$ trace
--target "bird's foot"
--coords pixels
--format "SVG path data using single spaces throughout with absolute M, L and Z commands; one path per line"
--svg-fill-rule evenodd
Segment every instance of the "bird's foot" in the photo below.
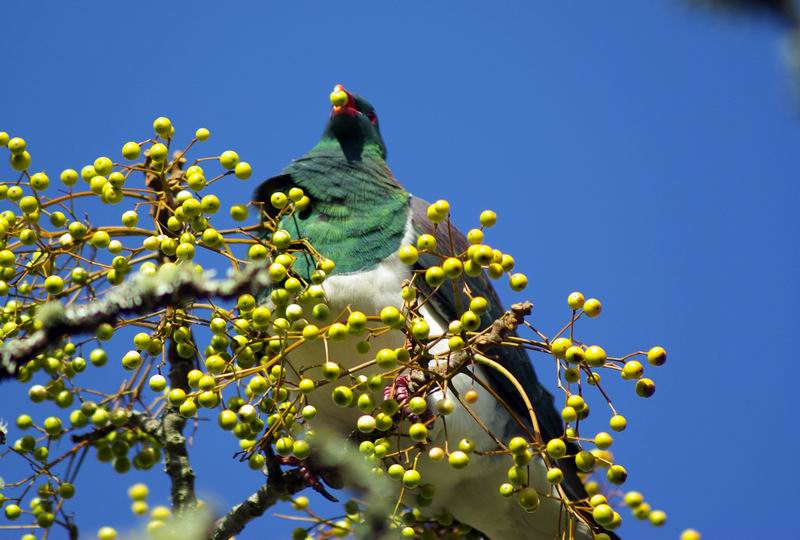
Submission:
M 330 480 L 326 476 L 326 471 L 322 471 L 316 472 L 309 459 L 301 459 L 291 456 L 275 456 L 281 465 L 296 467 L 307 484 L 313 489 L 319 493 L 328 500 L 332 502 L 338 502 L 338 499 L 329 492 L 323 483 L 323 480 Z
M 397 401 L 403 414 L 412 422 L 425 422 L 431 418 L 431 413 L 427 411 L 421 415 L 416 414 L 409 408 L 409 402 L 413 393 L 415 383 L 413 376 L 400 375 L 395 378 L 393 384 L 384 388 L 384 400 L 388 400 L 393 399 Z

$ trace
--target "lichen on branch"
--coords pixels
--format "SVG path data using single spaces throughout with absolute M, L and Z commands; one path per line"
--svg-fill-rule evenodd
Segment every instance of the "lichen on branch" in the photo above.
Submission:
M 208 272 L 201 274 L 186 266 L 168 264 L 161 266 L 155 275 L 138 274 L 124 284 L 112 289 L 101 299 L 97 301 L 68 307 L 56 302 L 47 303 L 38 309 L 37 316 L 42 323 L 42 328 L 31 335 L 6 342 L 0 350 L 0 380 L 13 377 L 22 363 L 43 352 L 64 337 L 93 332 L 102 324 L 114 321 L 122 315 L 150 313 L 162 307 L 199 298 L 227 299 L 246 293 L 252 293 L 267 287 L 270 282 L 266 266 L 260 263 L 254 263 L 227 280 L 213 280 Z

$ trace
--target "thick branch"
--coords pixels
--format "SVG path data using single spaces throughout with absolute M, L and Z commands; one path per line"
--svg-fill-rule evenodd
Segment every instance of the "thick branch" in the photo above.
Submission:
M 163 420 L 164 450 L 165 470 L 171 481 L 171 497 L 173 510 L 177 515 L 187 510 L 193 510 L 196 504 L 196 499 L 194 486 L 195 474 L 190 465 L 185 437 L 182 432 L 186 422 L 185 418 L 175 409 L 171 408 L 166 411 Z
M 165 471 L 170 478 L 172 505 L 176 514 L 195 509 L 196 499 L 194 486 L 195 474 L 190 465 L 185 437 L 182 432 L 187 421 L 176 408 L 169 407 L 161 419 L 150 418 L 140 412 L 132 412 L 128 421 L 127 426 L 140 429 L 157 440 L 163 446 L 164 452 Z M 117 427 L 109 425 L 83 434 L 72 436 L 72 442 L 77 443 L 92 442 L 101 439 Z M 182 366 L 181 362 L 177 362 L 172 366 Z
M 212 540 L 226 540 L 241 532 L 249 522 L 263 515 L 267 509 L 273 506 L 283 497 L 292 495 L 304 489 L 308 485 L 298 470 L 293 470 L 285 472 L 281 472 L 279 467 L 271 467 L 272 472 L 269 476 L 267 482 L 243 502 L 235 506 L 224 516 L 217 521 L 208 538 Z
M 195 474 L 190 465 L 186 438 L 182 432 L 186 424 L 186 420 L 176 407 L 167 407 L 162 420 L 164 442 L 165 470 L 171 481 L 171 496 L 173 511 L 177 514 L 196 509 L 195 480 Z M 173 388 L 180 388 L 186 391 L 189 390 L 187 378 L 187 374 L 193 367 L 194 357 L 184 358 L 177 353 L 177 344 L 171 339 L 167 353 L 170 368 L 169 377 Z
M 254 293 L 267 287 L 270 282 L 265 264 L 253 264 L 231 279 L 223 280 L 211 280 L 208 274 L 198 274 L 188 267 L 174 266 L 162 267 L 155 276 L 138 274 L 124 284 L 110 290 L 102 300 L 66 308 L 61 303 L 51 302 L 38 309 L 37 316 L 43 323 L 42 329 L 27 337 L 8 341 L 0 350 L 0 380 L 13 377 L 22 364 L 61 340 L 64 336 L 93 332 L 103 323 L 112 322 L 120 316 L 130 314 L 147 314 L 163 307 L 198 298 L 232 298 L 244 293 Z

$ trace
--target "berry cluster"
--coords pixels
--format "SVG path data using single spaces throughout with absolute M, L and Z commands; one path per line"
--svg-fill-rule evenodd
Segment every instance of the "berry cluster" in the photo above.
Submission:
M 600 398 L 610 408 L 610 430 L 625 431 L 628 421 L 616 411 L 601 381 L 601 371 L 632 382 L 639 397 L 651 397 L 655 391 L 653 379 L 645 377 L 645 365 L 662 366 L 668 356 L 661 346 L 613 358 L 599 345 L 583 343 L 575 335 L 576 321 L 601 315 L 601 301 L 575 292 L 568 296 L 569 323 L 549 338 L 523 319 L 531 309 L 502 313 L 495 298 L 474 294 L 469 280 L 507 277 L 511 290 L 524 291 L 529 279 L 515 270 L 515 258 L 485 243 L 486 230 L 495 225 L 498 216 L 486 209 L 462 246 L 439 240 L 452 231 L 449 203 L 441 199 L 427 209 L 436 230 L 399 249 L 398 259 L 413 268 L 413 278 L 401 284 L 403 306 L 386 306 L 377 313 L 331 310 L 324 287 L 336 263 L 279 226 L 283 219 L 308 209 L 312 202 L 300 188 L 273 193 L 257 224 L 216 227 L 223 202 L 209 190 L 233 176 L 246 181 L 253 169 L 232 150 L 187 162 L 190 150 L 211 135 L 201 128 L 184 148 L 173 150 L 175 128 L 167 117 L 156 118 L 153 138 L 123 145 L 119 163 L 104 155 L 79 169 L 64 169 L 58 194 L 44 171 L 30 173 L 31 156 L 23 139 L 0 132 L 0 146 L 7 147 L 17 179 L 0 183 L 0 198 L 8 207 L 0 213 L 0 336 L 4 347 L 26 340 L 42 329 L 45 304 L 85 305 L 109 294 L 133 275 L 168 276 L 170 268 L 241 270 L 246 264 L 264 264 L 271 284 L 268 293 L 241 294 L 232 304 L 220 299 L 191 299 L 141 315 L 96 321 L 85 335 L 67 335 L 43 353 L 4 368 L 28 389 L 29 401 L 62 411 L 49 415 L 20 412 L 3 458 L 15 456 L 28 465 L 19 479 L 4 485 L 0 500 L 7 520 L 47 529 L 57 524 L 75 532 L 75 523 L 64 507 L 76 492 L 74 481 L 87 453 L 121 474 L 166 462 L 172 482 L 180 482 L 180 455 L 172 455 L 185 423 L 213 415 L 221 432 L 229 432 L 252 474 L 275 474 L 298 464 L 307 483 L 324 492 L 325 475 L 313 466 L 318 436 L 314 421 L 321 403 L 356 412 L 349 437 L 357 440 L 358 454 L 375 476 L 397 482 L 397 502 L 385 522 L 403 538 L 469 537 L 473 533 L 446 513 L 425 514 L 437 490 L 419 469 L 424 460 L 460 474 L 478 454 L 509 460 L 508 481 L 497 486 L 499 497 L 517 497 L 521 511 L 536 512 L 543 497 L 559 498 L 566 514 L 609 530 L 622 524 L 616 507 L 629 506 L 635 516 L 661 526 L 667 516 L 649 506 L 638 492 L 619 492 L 628 474 L 609 452 L 615 438 L 603 431 L 583 437 L 581 423 L 590 415 L 589 400 Z M 481 398 L 479 381 L 461 396 L 430 400 L 457 374 L 478 366 L 498 373 L 515 387 L 530 413 L 530 436 L 501 441 L 490 451 L 477 448 L 474 440 L 433 437 L 458 406 L 471 410 Z M 485 351 L 487 344 L 509 347 L 545 354 L 551 360 L 564 396 L 562 436 L 543 441 L 535 413 L 520 383 Z M 292 499 L 308 524 L 294 532 L 294 539 L 344 537 L 365 525 L 365 502 L 347 501 L 342 516 L 325 518 L 312 511 L 306 496 Z M 461 311 L 442 333 L 433 332 L 423 312 L 432 294 L 451 287 Z M 148 530 L 155 534 L 169 521 L 171 511 L 162 505 L 149 510 L 145 485 L 130 488 L 133 514 L 149 515 Z M 569 459 L 586 475 L 586 500 L 569 500 L 560 485 L 565 478 L 559 463 Z M 328 345 L 352 340 L 363 362 L 348 370 L 327 355 Z M 119 224 L 97 224 L 79 209 L 98 204 L 123 206 Z M 290 364 L 290 353 L 316 341 L 327 353 L 313 366 Z M 114 390 L 85 387 L 82 373 L 101 369 L 114 371 Z M 551 491 L 538 492 L 529 478 L 533 461 L 545 462 Z M 405 347 L 373 349 L 372 343 L 391 331 L 404 334 Z M 229 205 L 230 220 L 246 221 L 252 202 Z M 313 271 L 305 277 L 292 268 L 300 257 L 313 261 Z M 188 490 L 172 512 L 201 505 Z M 492 323 L 503 316 L 514 319 L 512 331 L 496 332 Z M 106 345 L 112 339 L 130 350 L 112 359 Z M 104 526 L 97 537 L 113 540 L 117 531 Z M 700 538 L 688 529 L 683 540 Z

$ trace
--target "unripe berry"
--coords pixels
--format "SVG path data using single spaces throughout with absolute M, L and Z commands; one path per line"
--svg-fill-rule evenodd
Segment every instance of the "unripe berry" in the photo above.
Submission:
M 183 403 L 186 399 L 186 395 L 185 391 L 179 388 L 174 388 L 168 393 L 168 398 L 170 402 L 173 406 L 178 406 Z
M 559 467 L 554 467 L 547 470 L 547 480 L 552 484 L 559 484 L 563 481 L 564 477 L 563 471 Z
M 113 162 L 107 157 L 100 157 L 95 160 L 93 165 L 95 170 L 97 174 L 102 176 L 106 176 L 110 174 L 113 168 Z
M 572 346 L 572 342 L 568 338 L 560 337 L 552 341 L 550 345 L 550 349 L 553 356 L 557 358 L 561 359 L 565 358 L 567 350 Z
M 427 284 L 434 288 L 440 286 L 444 282 L 445 278 L 445 274 L 443 270 L 440 266 L 433 266 L 428 268 L 425 272 L 425 280 Z
M 518 500 L 520 505 L 528 512 L 534 512 L 539 508 L 540 500 L 538 493 L 532 487 L 523 487 L 518 494 Z
M 644 502 L 639 505 L 633 509 L 633 515 L 638 519 L 642 520 L 647 519 L 651 511 L 651 508 L 649 504 Z
M 137 159 L 140 155 L 141 149 L 138 143 L 132 141 L 125 144 L 122 149 L 122 154 L 126 159 L 131 160 Z
M 345 386 L 337 386 L 332 393 L 332 398 L 335 404 L 340 407 L 345 408 L 350 406 L 353 402 L 353 393 L 351 389 Z
M 60 419 L 56 417 L 49 417 L 45 419 L 43 426 L 46 433 L 51 436 L 60 434 L 62 428 L 62 424 Z
M 239 162 L 239 157 L 237 153 L 233 151 L 229 150 L 224 152 L 220 155 L 219 159 L 221 166 L 227 169 L 234 169 Z
M 566 455 L 567 449 L 565 442 L 561 439 L 552 439 L 547 443 L 546 450 L 549 456 L 554 459 L 559 459 Z
M 44 286 L 46 290 L 49 294 L 56 294 L 60 293 L 63 289 L 64 283 L 63 279 L 59 276 L 49 276 L 45 279 Z
M 403 325 L 404 320 L 402 315 L 396 307 L 392 306 L 387 306 L 382 309 L 380 313 L 380 318 L 383 323 L 393 328 L 397 328 Z
M 596 434 L 594 441 L 596 446 L 601 449 L 607 449 L 612 445 L 613 441 L 613 437 L 605 432 L 600 432 Z
M 603 348 L 593 345 L 586 349 L 584 353 L 585 362 L 591 367 L 602 367 L 605 363 L 607 359 L 607 355 Z
M 584 306 L 585 300 L 583 295 L 581 292 L 575 291 L 568 296 L 567 301 L 570 308 L 574 310 L 579 310 Z
M 499 491 L 500 495 L 507 498 L 513 495 L 515 490 L 515 486 L 510 483 L 504 483 L 499 486 Z
M 39 172 L 32 175 L 30 179 L 31 186 L 34 190 L 38 191 L 42 191 L 46 189 L 49 185 L 49 179 L 46 174 L 42 172 Z
M 589 298 L 591 299 L 586 300 L 583 306 L 583 311 L 588 317 L 592 318 L 596 317 L 601 313 L 602 307 L 600 301 L 594 298 Z
M 404 264 L 411 265 L 417 262 L 418 258 L 418 253 L 417 249 L 412 246 L 405 246 L 401 247 L 398 253 L 399 258 Z
M 650 349 L 647 354 L 647 359 L 650 364 L 654 366 L 661 366 L 666 362 L 667 358 L 667 354 L 664 348 L 657 346 Z
M 255 470 L 261 470 L 265 466 L 266 460 L 263 455 L 258 453 L 253 453 L 250 457 L 248 461 L 248 465 L 250 469 Z
M 39 206 L 38 202 L 36 198 L 32 196 L 25 196 L 20 199 L 19 204 L 20 209 L 26 214 L 30 214 L 38 210 Z
M 228 431 L 233 430 L 237 423 L 237 416 L 235 412 L 229 409 L 225 409 L 220 412 L 218 416 L 218 423 L 222 429 Z
M 163 137 L 169 134 L 173 126 L 171 122 L 168 118 L 162 116 L 155 119 L 153 123 L 153 128 L 157 133 Z
M 418 486 L 422 478 L 418 471 L 412 469 L 407 471 L 403 473 L 403 485 L 409 489 L 413 489 Z
M 252 168 L 250 164 L 246 162 L 240 162 L 235 165 L 234 172 L 236 177 L 243 180 L 247 179 L 251 176 L 252 172 Z
M 122 213 L 122 223 L 127 227 L 135 227 L 138 222 L 138 212 L 131 210 Z
M 436 246 L 436 240 L 434 236 L 429 234 L 423 234 L 418 237 L 417 242 L 417 248 L 420 250 L 426 250 L 430 251 L 435 250 Z
M 575 457 L 575 463 L 578 468 L 579 469 L 584 472 L 591 472 L 594 468 L 596 463 L 596 459 L 594 455 L 587 451 L 580 451 Z
M 438 223 L 444 220 L 449 212 L 450 207 L 448 202 L 444 200 L 440 200 L 435 203 L 430 205 L 427 210 L 427 215 L 430 220 L 435 223 Z
M 292 449 L 292 455 L 298 459 L 302 460 L 307 458 L 310 454 L 311 450 L 311 445 L 305 440 L 295 440 Z
M 627 380 L 640 378 L 644 374 L 644 369 L 641 363 L 635 360 L 630 361 L 626 362 L 621 373 L 622 378 Z
M 583 349 L 581 347 L 573 345 L 568 348 L 565 353 L 565 358 L 569 363 L 573 363 L 577 364 L 583 361 L 585 357 Z
M 26 430 L 33 426 L 33 421 L 30 416 L 26 414 L 21 414 L 16 420 L 16 426 L 22 430 Z
M 648 518 L 651 523 L 655 526 L 659 527 L 665 524 L 667 518 L 666 513 L 660 510 L 655 510 L 650 512 Z
M 168 148 L 164 144 L 160 143 L 156 143 L 151 147 L 150 152 L 150 156 L 153 161 L 157 163 L 163 162 L 167 158 L 168 152 Z
M 63 482 L 58 489 L 58 494 L 62 497 L 66 499 L 71 499 L 75 494 L 75 488 L 73 484 L 68 482 Z
M 26 149 L 26 141 L 19 137 L 14 137 L 7 141 L 7 143 L 3 146 L 7 146 L 12 155 L 19 155 L 23 153 Z
M 420 340 L 424 340 L 428 338 L 430 333 L 430 328 L 427 322 L 423 319 L 416 319 L 412 322 L 411 331 L 412 335 L 416 338 Z
M 391 349 L 381 349 L 376 356 L 376 364 L 382 369 L 386 370 L 391 369 L 395 367 L 397 363 L 397 355 L 395 351 Z
M 611 417 L 609 424 L 611 428 L 615 431 L 620 432 L 625 430 L 627 426 L 627 421 L 625 417 L 621 415 L 615 415 Z
M 493 226 L 496 223 L 497 217 L 496 213 L 491 210 L 484 210 L 480 215 L 480 221 L 481 225 L 488 228 Z
M 519 273 L 515 273 L 510 276 L 510 286 L 512 290 L 516 291 L 520 291 L 526 288 L 528 283 L 528 279 L 525 274 Z
M 248 214 L 247 206 L 243 205 L 232 205 L 230 208 L 230 215 L 234 220 L 238 221 L 242 221 L 246 219 Z
M 153 391 L 157 392 L 161 392 L 166 388 L 167 382 L 165 376 L 158 374 L 154 374 L 156 375 L 151 376 L 148 382 L 149 386 Z
M 131 486 L 128 490 L 128 495 L 132 500 L 137 501 L 142 501 L 146 499 L 149 493 L 149 490 L 146 484 L 138 483 Z
M 648 398 L 655 394 L 656 388 L 654 381 L 648 378 L 644 378 L 637 381 L 635 389 L 637 394 L 641 397 Z
M 463 271 L 463 264 L 458 258 L 454 257 L 450 257 L 445 260 L 442 265 L 442 269 L 444 273 L 447 278 L 452 280 L 456 279 L 460 277 Z
M 23 153 L 15 155 L 13 153 L 10 157 L 10 164 L 14 170 L 19 171 L 25 171 L 29 166 L 31 162 L 31 155 L 26 151 L 21 152 Z
M 475 245 L 483 243 L 484 238 L 484 234 L 482 230 L 478 229 L 471 229 L 466 236 L 469 243 Z
M 180 414 L 186 418 L 191 418 L 196 414 L 197 410 L 197 405 L 193 399 L 188 399 L 179 406 L 179 410 Z
M 139 366 L 142 362 L 142 357 L 140 353 L 135 350 L 128 351 L 123 357 L 122 360 L 123 367 L 128 370 L 132 370 Z
M 413 424 L 409 428 L 409 436 L 412 440 L 416 442 L 420 442 L 424 441 L 427 437 L 428 433 L 428 428 L 423 424 L 418 422 Z
M 376 429 L 377 425 L 375 418 L 371 415 L 366 415 L 360 416 L 357 422 L 357 427 L 360 432 L 365 433 L 371 433 Z
M 469 463 L 469 456 L 464 452 L 460 450 L 457 450 L 449 454 L 448 461 L 451 466 L 456 469 L 462 469 L 466 467 Z
M 610 524 L 613 520 L 614 510 L 607 504 L 602 504 L 595 506 L 592 512 L 593 519 L 599 524 L 604 526 Z
M 436 409 L 439 414 L 444 415 L 448 415 L 452 413 L 455 409 L 455 404 L 450 398 L 444 398 L 436 402 Z
M 428 452 L 428 456 L 431 460 L 435 462 L 439 462 L 443 460 L 445 456 L 445 453 L 443 449 L 439 447 L 432 447 Z
M 644 499 L 641 493 L 636 491 L 629 491 L 624 496 L 624 500 L 625 504 L 631 508 L 635 508 L 644 502 Z
M 61 173 L 60 178 L 63 184 L 69 187 L 73 186 L 77 183 L 78 177 L 78 172 L 72 169 L 66 169 Z
M 612 465 L 607 472 L 607 477 L 608 481 L 614 484 L 618 485 L 624 483 L 627 478 L 627 471 L 623 466 L 619 465 Z
M 270 197 L 270 203 L 273 207 L 277 209 L 281 209 L 285 207 L 288 203 L 288 198 L 284 193 L 280 192 L 273 192 Z

